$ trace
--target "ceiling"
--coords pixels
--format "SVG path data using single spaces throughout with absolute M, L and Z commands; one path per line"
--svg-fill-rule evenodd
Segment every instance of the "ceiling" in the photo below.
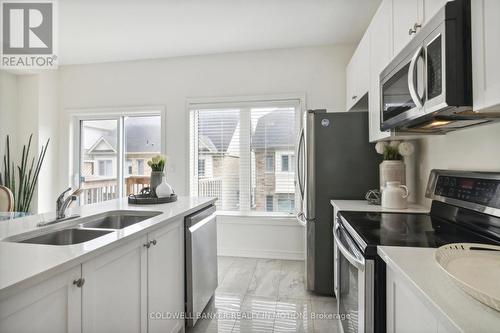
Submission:
M 93 63 L 182 56 L 281 48 L 299 47 L 343 43 L 357 43 L 366 29 L 381 0 L 162 0 L 65 0 L 58 2 L 58 10 L 59 64 L 72 64 Z

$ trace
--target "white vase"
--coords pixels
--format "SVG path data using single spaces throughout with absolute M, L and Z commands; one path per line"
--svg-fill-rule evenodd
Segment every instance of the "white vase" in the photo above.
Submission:
M 407 184 L 406 183 L 406 174 L 404 161 L 398 160 L 384 160 L 380 165 L 380 190 L 383 191 L 388 181 L 396 181 L 403 185 Z
M 155 191 L 158 198 L 162 198 L 171 196 L 173 194 L 173 190 L 171 186 L 166 182 L 166 177 L 162 177 L 162 182 L 156 187 Z

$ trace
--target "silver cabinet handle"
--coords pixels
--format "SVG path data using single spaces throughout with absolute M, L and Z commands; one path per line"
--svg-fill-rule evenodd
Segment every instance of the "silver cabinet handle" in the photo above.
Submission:
M 357 99 L 357 95 L 353 95 L 352 97 L 352 101 L 353 100 Z
M 418 94 L 415 85 L 415 78 L 416 66 L 418 58 L 423 54 L 423 46 L 420 46 L 419 48 L 412 58 L 410 64 L 408 72 L 408 85 L 410 94 L 412 99 L 418 108 L 422 108 L 423 104 L 422 100 Z
M 80 288 L 84 285 L 85 281 L 85 279 L 84 278 L 80 278 L 78 279 L 73 281 L 73 285 L 75 285 L 79 288 Z
M 409 30 L 409 35 L 416 34 L 417 30 L 418 29 L 422 27 L 422 25 L 418 23 L 415 23 L 412 29 L 411 27 Z
M 151 245 L 151 242 L 146 242 L 148 243 L 143 244 L 143 246 L 149 249 Z
M 151 244 L 155 246 L 157 243 L 157 241 L 155 240 L 153 240 L 149 242 L 151 243 Z

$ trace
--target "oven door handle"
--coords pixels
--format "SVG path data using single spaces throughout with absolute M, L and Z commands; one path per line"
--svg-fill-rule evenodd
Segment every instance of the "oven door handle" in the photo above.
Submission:
M 410 94 L 412 99 L 420 110 L 423 106 L 423 102 L 416 89 L 415 82 L 416 65 L 417 63 L 418 58 L 423 54 L 423 50 L 424 50 L 423 46 L 420 46 L 416 53 L 413 56 L 411 60 L 408 72 L 408 85 Z
M 358 257 L 351 253 L 347 248 L 342 242 L 339 235 L 337 235 L 341 232 L 339 223 L 336 223 L 333 234 L 334 238 L 334 239 L 339 250 L 346 259 L 354 266 L 360 271 L 364 271 L 365 265 L 365 261 L 361 254 L 359 253 L 359 257 Z M 355 250 L 354 249 L 354 244 L 350 244 L 349 248 L 353 249 L 352 253 L 357 251 Z

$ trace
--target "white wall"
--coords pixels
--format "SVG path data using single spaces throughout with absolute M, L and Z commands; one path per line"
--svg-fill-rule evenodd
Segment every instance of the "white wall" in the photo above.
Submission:
M 65 118 L 61 127 L 59 156 L 69 156 L 70 146 L 68 109 L 105 108 L 156 105 L 165 105 L 167 116 L 166 151 L 168 156 L 167 177 L 178 193 L 188 195 L 188 119 L 185 100 L 194 97 L 218 97 L 291 93 L 306 93 L 307 108 L 326 108 L 330 111 L 345 111 L 345 67 L 353 52 L 353 45 L 342 45 L 224 54 L 141 61 L 60 67 L 60 107 Z M 254 224 L 255 218 L 232 217 L 219 223 L 219 249 L 225 254 L 234 253 L 238 248 L 241 254 L 263 256 L 267 253 L 278 253 L 300 259 L 303 254 L 303 229 L 290 218 L 287 227 L 279 224 L 265 226 Z M 69 170 L 70 162 L 64 158 L 60 165 L 61 175 Z M 58 186 L 63 187 L 71 177 L 67 175 Z M 288 241 L 276 242 L 286 234 Z M 230 222 L 239 222 L 237 230 Z M 262 223 L 269 220 L 256 218 Z
M 13 74 L 4 71 L 0 71 L 0 172 L 3 172 L 3 158 L 5 151 L 5 144 L 6 136 L 9 135 L 11 140 L 11 155 L 16 151 L 17 133 L 17 116 L 16 118 L 18 100 L 17 95 L 17 76 Z
M 461 170 L 484 171 L 493 171 L 500 172 L 500 124 L 490 124 L 452 132 L 444 136 L 431 137 L 420 139 L 418 161 L 417 159 L 419 194 L 419 202 L 430 206 L 430 201 L 424 197 L 425 193 L 425 189 L 429 175 L 430 170 L 436 168 Z

